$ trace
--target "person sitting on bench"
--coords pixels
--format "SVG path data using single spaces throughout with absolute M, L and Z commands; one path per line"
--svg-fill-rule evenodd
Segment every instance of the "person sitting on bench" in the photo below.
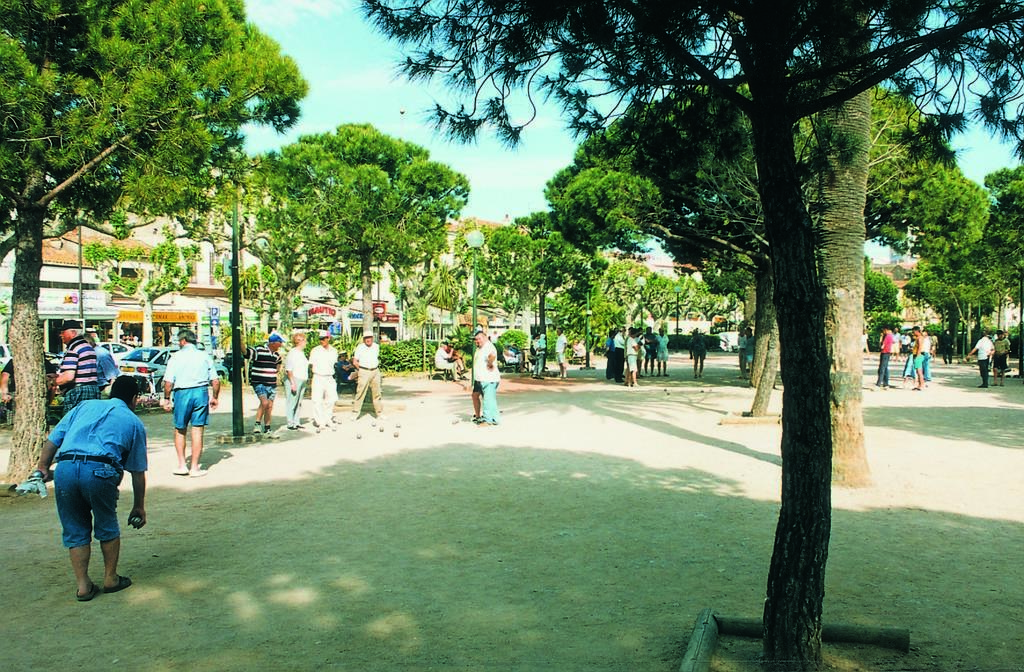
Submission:
M 461 354 L 454 348 L 450 342 L 441 342 L 435 354 L 435 369 L 442 371 L 450 371 L 453 375 L 453 379 L 461 379 L 464 377 L 465 367 Z
M 355 385 L 358 374 L 350 360 L 347 351 L 341 351 L 338 355 L 338 359 L 335 365 L 335 370 L 334 377 L 336 381 L 336 391 L 340 394 L 345 386 L 351 385 Z

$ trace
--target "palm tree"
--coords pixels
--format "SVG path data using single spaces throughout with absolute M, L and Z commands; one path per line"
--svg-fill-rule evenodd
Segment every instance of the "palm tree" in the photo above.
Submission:
M 426 296 L 429 300 L 429 304 L 438 307 L 442 312 L 441 326 L 443 330 L 443 321 L 444 311 L 451 311 L 454 315 L 463 302 L 466 291 L 463 281 L 452 267 L 442 263 L 432 268 L 428 275 L 426 284 L 427 288 Z

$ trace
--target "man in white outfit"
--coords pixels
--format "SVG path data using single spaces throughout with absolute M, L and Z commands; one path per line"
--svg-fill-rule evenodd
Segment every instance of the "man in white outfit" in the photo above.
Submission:
M 334 423 L 333 411 L 337 396 L 336 383 L 334 378 L 335 364 L 338 359 L 338 354 L 335 348 L 331 345 L 329 332 L 322 329 L 319 333 L 319 344 L 311 349 L 309 357 L 312 373 L 311 398 L 313 409 L 313 417 L 315 428 L 318 433 L 327 427 L 332 427 Z

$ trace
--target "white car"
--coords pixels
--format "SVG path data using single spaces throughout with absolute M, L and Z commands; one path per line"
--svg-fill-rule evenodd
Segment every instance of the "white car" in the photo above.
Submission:
M 154 392 L 159 392 L 162 388 L 164 374 L 171 355 L 180 348 L 154 347 L 141 347 L 133 350 L 123 357 L 120 367 L 122 373 L 141 377 L 152 382 Z M 225 366 L 214 361 L 214 370 L 219 377 L 226 379 L 227 373 Z
M 98 347 L 102 347 L 108 350 L 111 354 L 115 362 L 120 366 L 124 357 L 134 349 L 119 342 L 101 342 L 96 344 Z
M 726 332 L 721 332 L 718 334 L 720 341 L 720 350 L 727 352 L 739 352 L 739 332 L 733 331 L 728 331 Z
M 152 382 L 152 390 L 144 390 L 156 393 L 161 389 L 162 381 L 171 352 L 170 348 L 160 347 L 143 347 L 132 350 L 124 356 L 119 365 L 122 373 L 141 377 Z

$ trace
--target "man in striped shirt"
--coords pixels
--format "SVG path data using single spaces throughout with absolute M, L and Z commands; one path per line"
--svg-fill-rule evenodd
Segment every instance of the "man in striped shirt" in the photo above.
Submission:
M 250 381 L 259 400 L 259 406 L 256 413 L 254 434 L 269 433 L 273 407 L 280 368 L 282 359 L 278 352 L 284 342 L 283 336 L 274 332 L 268 339 L 268 343 L 252 348 L 247 348 L 245 357 L 250 363 Z
M 97 380 L 98 365 L 95 350 L 80 334 L 83 325 L 77 320 L 64 320 L 61 326 L 60 337 L 66 348 L 56 381 L 64 396 L 62 411 L 66 414 L 82 401 L 101 398 Z

